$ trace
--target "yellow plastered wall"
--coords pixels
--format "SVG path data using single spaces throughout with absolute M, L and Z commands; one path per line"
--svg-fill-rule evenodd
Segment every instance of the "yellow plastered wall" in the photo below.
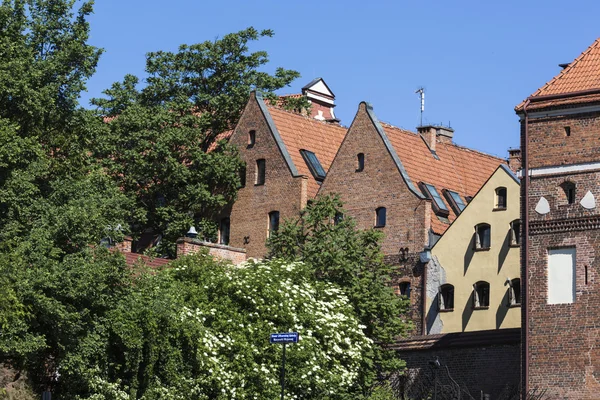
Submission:
M 432 256 L 436 257 L 443 270 L 442 274 L 445 278 L 442 283 L 454 284 L 454 311 L 438 312 L 443 325 L 441 333 L 509 328 L 520 327 L 520 307 L 508 307 L 508 288 L 507 279 L 520 278 L 520 248 L 511 246 L 510 223 L 520 218 L 520 187 L 513 177 L 502 168 L 498 168 L 486 183 L 432 249 Z M 490 285 L 490 303 L 488 309 L 473 309 L 472 300 L 473 284 L 479 281 L 487 281 Z M 473 245 L 475 226 L 484 222 L 491 226 L 491 244 L 489 250 L 481 251 L 473 251 Z M 495 189 L 499 187 L 507 187 L 507 206 L 505 210 L 495 210 L 496 194 Z M 437 302 L 437 298 L 427 296 L 427 310 L 432 309 L 432 302 Z

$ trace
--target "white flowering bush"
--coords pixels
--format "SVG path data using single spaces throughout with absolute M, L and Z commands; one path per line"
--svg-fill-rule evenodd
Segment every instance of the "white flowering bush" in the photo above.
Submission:
M 315 282 L 305 264 L 279 261 L 249 262 L 237 267 L 213 261 L 210 257 L 202 254 L 179 259 L 169 268 L 153 276 L 140 277 L 136 283 L 136 290 L 114 310 L 109 333 L 105 332 L 108 358 L 96 360 L 99 370 L 90 376 L 89 387 L 91 397 L 79 397 L 96 400 L 105 399 L 279 399 L 282 344 L 269 344 L 269 334 L 279 332 L 300 332 L 300 343 L 286 345 L 286 399 L 349 399 L 357 389 L 358 378 L 373 350 L 371 340 L 366 337 L 346 296 L 333 283 Z

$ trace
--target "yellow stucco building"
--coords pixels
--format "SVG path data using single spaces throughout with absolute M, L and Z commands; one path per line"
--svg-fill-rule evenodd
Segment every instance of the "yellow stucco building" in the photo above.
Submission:
M 499 329 L 520 327 L 520 187 L 518 179 L 507 166 L 501 165 L 464 208 L 458 217 L 431 249 L 431 259 L 427 265 L 426 300 L 426 321 L 428 334 Z

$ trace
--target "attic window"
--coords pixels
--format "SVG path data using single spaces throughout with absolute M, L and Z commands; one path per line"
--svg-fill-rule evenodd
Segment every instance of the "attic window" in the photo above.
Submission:
M 422 183 L 422 187 L 425 194 L 428 198 L 432 200 L 434 207 L 434 211 L 441 214 L 448 215 L 449 211 L 442 198 L 437 190 L 432 184 Z
M 358 154 L 357 155 L 357 165 L 356 172 L 360 172 L 364 170 L 364 153 L 360 153 Z
M 386 208 L 384 207 L 380 207 L 376 209 L 375 227 L 385 227 L 386 223 Z
M 571 128 L 568 126 L 565 126 L 564 128 L 565 134 L 568 138 L 571 134 Z
M 504 187 L 499 187 L 495 189 L 495 210 L 505 210 L 507 206 L 507 189 Z
M 483 223 L 475 226 L 475 250 L 489 250 L 491 243 L 491 228 L 489 224 Z
M 450 204 L 454 211 L 456 215 L 460 214 L 464 209 L 466 206 L 459 194 L 456 192 L 444 189 L 443 191 L 449 204 Z
M 256 134 L 255 130 L 250 130 L 248 134 L 248 148 L 255 146 Z
M 326 174 L 321 164 L 315 154 L 311 151 L 302 149 L 300 152 L 307 165 L 313 176 L 317 181 L 322 182 L 325 178 Z
M 255 185 L 263 185 L 265 184 L 266 172 L 266 164 L 265 159 L 258 159 L 256 162 L 255 181 Z

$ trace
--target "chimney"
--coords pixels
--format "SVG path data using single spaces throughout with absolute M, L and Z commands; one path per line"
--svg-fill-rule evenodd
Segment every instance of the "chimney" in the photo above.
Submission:
M 521 169 L 521 149 L 510 149 L 508 150 L 509 156 L 508 161 L 508 165 L 511 170 L 516 173 L 517 171 Z
M 432 152 L 436 152 L 436 142 L 445 143 L 452 143 L 453 135 L 454 131 L 452 128 L 439 125 L 429 125 L 417 127 L 417 131 L 422 135 L 426 142 Z
M 306 96 L 311 104 L 311 117 L 312 117 L 318 120 L 337 123 L 341 121 L 334 115 L 335 100 L 335 96 L 322 78 L 317 78 L 312 81 L 302 88 L 302 94 Z

